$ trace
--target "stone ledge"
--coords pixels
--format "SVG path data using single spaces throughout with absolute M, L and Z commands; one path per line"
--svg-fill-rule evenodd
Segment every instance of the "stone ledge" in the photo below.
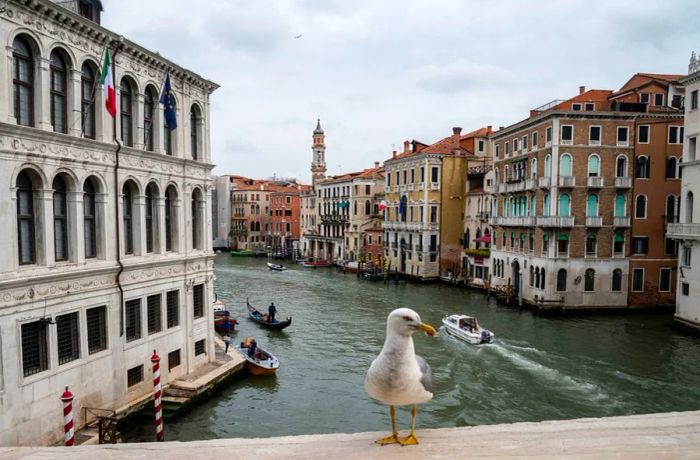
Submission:
M 374 444 L 374 440 L 387 433 L 370 433 L 311 435 L 248 439 L 227 439 L 187 442 L 146 443 L 48 448 L 0 448 L 0 459 L 147 459 L 190 460 L 194 458 L 259 459 L 389 459 L 464 458 L 584 458 L 655 459 L 696 458 L 700 449 L 700 411 L 583 419 L 440 429 L 419 430 L 421 445 L 403 447 L 395 445 L 381 447 Z

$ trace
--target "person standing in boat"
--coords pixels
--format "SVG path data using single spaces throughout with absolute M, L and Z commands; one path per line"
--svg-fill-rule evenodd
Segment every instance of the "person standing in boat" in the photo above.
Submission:
M 268 321 L 272 323 L 275 320 L 276 308 L 274 304 L 274 302 L 272 302 L 269 307 L 268 310 Z

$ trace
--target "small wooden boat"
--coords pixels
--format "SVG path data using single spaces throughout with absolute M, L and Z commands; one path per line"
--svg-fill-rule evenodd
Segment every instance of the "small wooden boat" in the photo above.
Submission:
M 464 315 L 458 315 L 446 315 L 442 321 L 446 331 L 457 338 L 471 344 L 480 344 L 491 343 L 495 336 L 491 331 L 481 328 L 477 322 L 476 318 Z
M 225 334 L 233 332 L 238 322 L 234 319 L 230 317 L 230 312 L 224 310 L 222 311 L 214 311 L 214 327 L 215 331 L 221 334 Z
M 255 322 L 266 328 L 280 330 L 285 328 L 289 326 L 292 322 L 292 318 L 290 317 L 283 321 L 275 320 L 271 322 L 265 320 L 266 315 L 263 314 L 259 311 L 253 306 L 249 302 L 247 298 L 246 300 L 247 308 L 251 319 Z
M 266 262 L 267 266 L 270 270 L 279 271 L 284 271 L 288 269 L 285 266 L 269 262 Z
M 256 346 L 251 351 L 251 346 L 254 341 L 252 338 L 248 337 L 237 347 L 238 352 L 246 359 L 246 367 L 251 374 L 261 376 L 274 374 L 279 367 L 280 364 L 278 359 L 270 353 Z

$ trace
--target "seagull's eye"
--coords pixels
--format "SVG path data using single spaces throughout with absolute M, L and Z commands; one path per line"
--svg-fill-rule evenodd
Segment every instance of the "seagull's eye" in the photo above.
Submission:
M 403 319 L 406 321 L 412 321 L 412 318 L 409 316 L 403 316 Z

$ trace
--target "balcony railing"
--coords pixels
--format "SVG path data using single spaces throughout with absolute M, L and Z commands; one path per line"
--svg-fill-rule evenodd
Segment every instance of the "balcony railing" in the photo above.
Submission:
M 575 185 L 575 176 L 560 176 L 559 179 L 559 186 L 562 187 L 574 187 Z
M 617 188 L 631 188 L 632 184 L 632 178 L 630 177 L 624 176 L 622 177 L 616 177 L 615 180 L 614 186 Z
M 508 193 L 523 191 L 524 191 L 525 187 L 525 182 L 521 180 L 521 181 L 514 182 L 510 182 L 505 184 L 505 192 Z
M 424 191 L 425 186 L 426 185 L 422 182 L 418 184 L 418 190 L 422 191 L 423 189 Z
M 573 226 L 574 222 L 574 216 L 538 216 L 537 219 L 537 226 L 546 227 L 569 227 Z
M 491 225 L 510 226 L 533 226 L 535 222 L 534 217 L 524 216 L 509 216 L 505 217 L 495 217 L 495 224 Z
M 596 176 L 598 177 L 588 177 L 587 179 L 587 183 L 588 187 L 597 188 L 602 188 L 604 183 L 603 177 L 602 177 Z
M 536 188 L 537 186 L 537 178 L 531 178 L 525 180 L 525 190 L 532 190 Z
M 551 177 L 547 176 L 543 177 L 540 177 L 538 180 L 539 188 L 549 188 L 551 185 Z
M 586 219 L 586 226 L 589 227 L 601 227 L 602 225 L 602 216 L 587 216 Z
M 412 183 L 407 185 L 407 190 L 409 191 L 413 191 L 414 189 L 414 183 L 413 185 Z
M 481 211 L 476 213 L 476 218 L 482 220 L 488 220 L 490 215 L 490 213 L 489 212 Z
M 628 216 L 615 216 L 614 218 L 613 225 L 616 227 L 630 227 L 630 217 Z
M 385 193 L 390 193 L 392 189 L 391 186 L 385 186 Z
M 492 185 L 487 185 L 484 187 L 484 191 L 488 194 L 491 194 L 496 193 L 496 186 Z
M 439 182 L 434 182 L 430 184 L 430 190 L 438 190 L 440 189 L 440 185 Z
M 667 229 L 667 235 L 669 238 L 682 239 L 700 239 L 700 224 L 696 223 L 669 223 Z

